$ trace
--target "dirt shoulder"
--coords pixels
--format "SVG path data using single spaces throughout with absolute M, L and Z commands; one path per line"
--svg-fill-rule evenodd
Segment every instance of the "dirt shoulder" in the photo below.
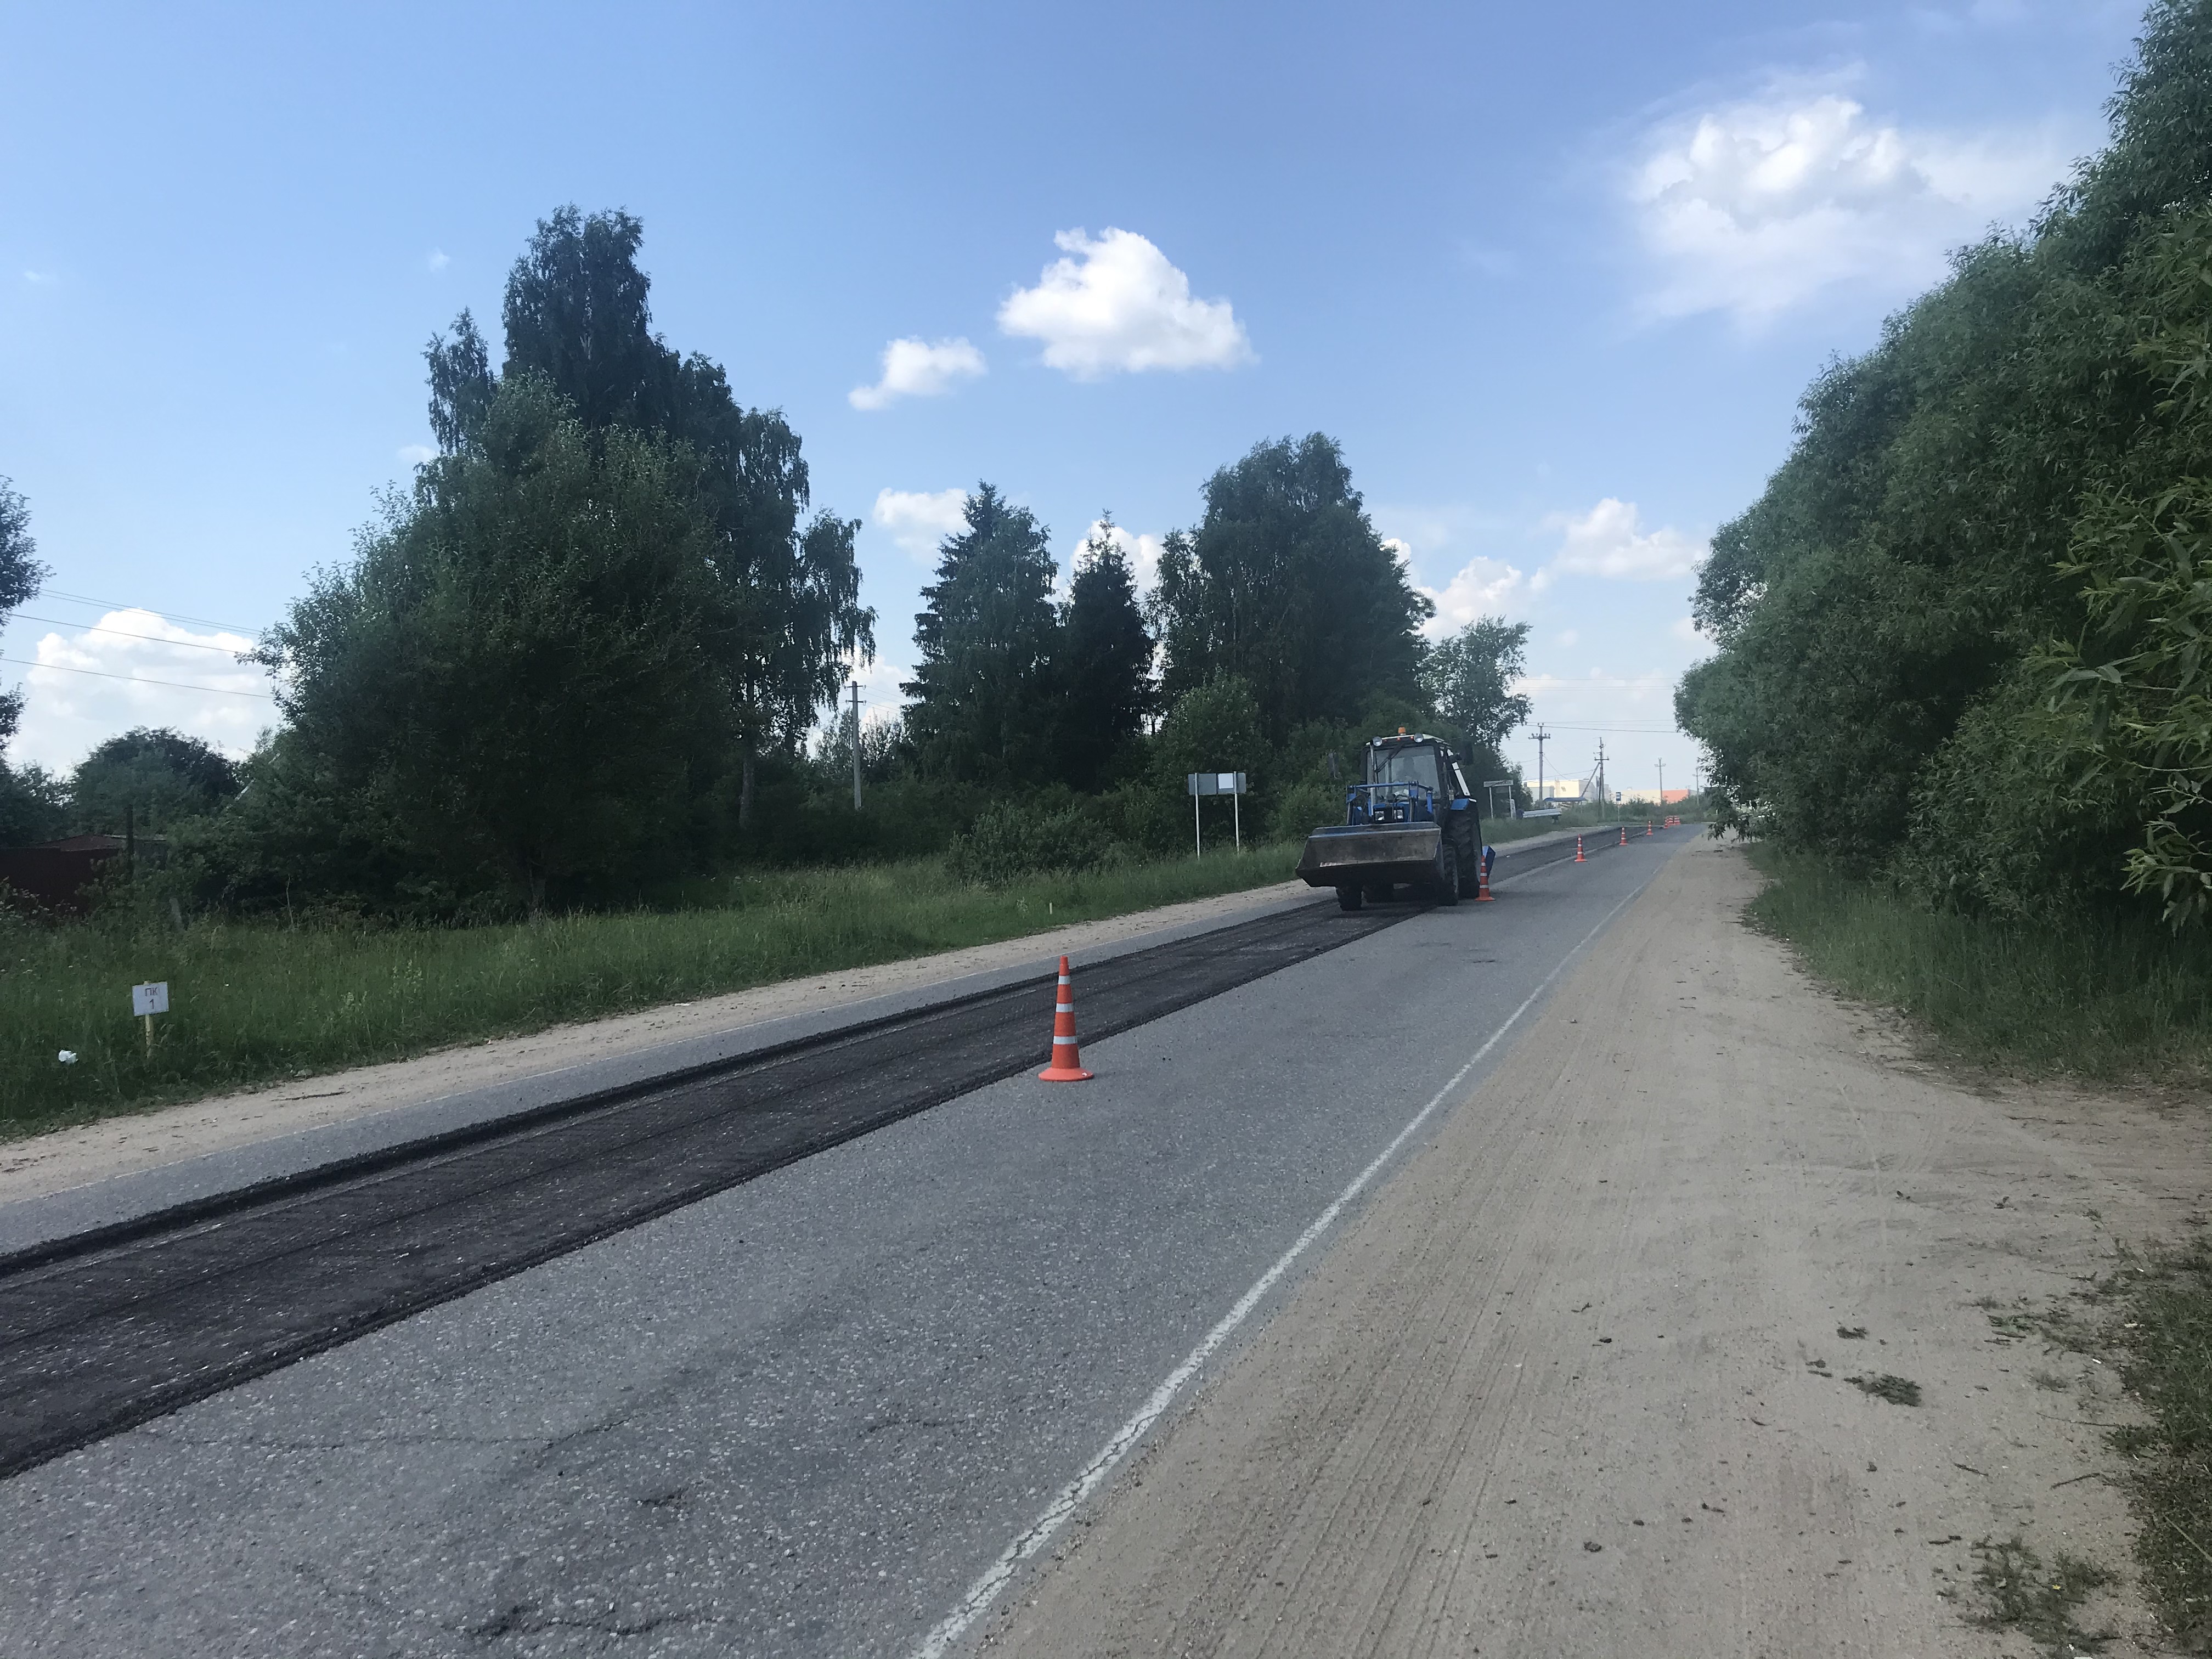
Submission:
M 1078 956 L 1158 931 L 1233 919 L 1247 912 L 1312 895 L 1303 883 L 1289 882 L 1055 929 L 980 946 L 786 981 L 717 997 L 437 1051 L 412 1059 L 300 1079 L 296 1083 L 216 1097 L 0 1143 L 0 1205 L 35 1198 L 195 1158 L 615 1058 L 691 1042 L 791 1016 L 811 1014 L 1067 954 Z
M 1376 1197 L 1243 1353 L 1176 1420 L 981 1638 L 993 1651 L 1026 1655 L 1902 1654 L 1983 1656 L 2035 1650 L 2021 1630 L 1981 1627 L 1973 1543 L 2021 1534 L 2047 1559 L 2062 1551 L 2131 1576 L 2126 1516 L 2100 1426 L 2129 1415 L 2102 1365 L 2050 1349 L 2012 1321 L 2110 1266 L 2116 1242 L 2175 1235 L 2212 1185 L 2202 1126 L 2142 1102 L 2049 1090 L 1977 1092 L 1916 1063 L 1899 1037 L 1806 981 L 1782 947 L 1736 920 L 1757 884 L 1739 851 L 1704 842 L 1673 860 L 1491 1076 Z M 2124 1583 L 2076 1614 L 2081 1630 L 2117 1632 L 2109 1652 L 2156 1652 L 2154 1626 Z M 1917 1384 L 1917 1407 L 1863 1393 L 1850 1377 Z

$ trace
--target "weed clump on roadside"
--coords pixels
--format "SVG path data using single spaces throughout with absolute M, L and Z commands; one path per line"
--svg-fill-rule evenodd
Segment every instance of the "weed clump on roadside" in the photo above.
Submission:
M 2093 1593 L 2114 1583 L 2116 1575 L 2100 1565 L 2060 1551 L 2046 1564 L 2018 1533 L 2000 1543 L 1984 1539 L 1972 1547 L 1978 1559 L 1974 1582 L 1985 1603 L 1978 1622 L 1991 1629 L 2015 1628 L 2053 1656 L 2099 1647 L 2112 1639 L 2111 1632 L 2087 1634 L 2075 1627 L 2075 1615 Z
M 1917 1407 L 1922 1404 L 1922 1391 L 1917 1382 L 1886 1373 L 1874 1376 L 1858 1376 L 1843 1379 L 1869 1395 L 1897 1404 Z

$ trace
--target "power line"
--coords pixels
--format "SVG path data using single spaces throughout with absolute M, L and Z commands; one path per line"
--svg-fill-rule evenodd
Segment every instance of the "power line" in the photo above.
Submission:
M 167 645 L 172 645 L 222 652 L 234 656 L 238 654 L 234 648 L 196 641 L 178 641 L 88 624 L 17 611 L 10 614 L 9 620 L 23 620 L 46 623 L 56 626 Z
M 41 596 L 78 604 L 121 610 L 142 610 L 177 621 L 192 623 L 227 631 L 251 635 L 259 633 L 259 629 L 165 610 L 161 608 L 45 589 Z
M 129 683 L 186 690 L 211 694 L 235 696 L 274 702 L 275 698 L 270 694 L 180 683 L 40 662 L 33 659 L 0 657 L 0 661 L 33 668 L 110 678 Z
M 1583 725 L 1557 722 L 1546 722 L 1552 730 L 1618 734 L 1675 735 L 1680 732 L 1680 727 L 1650 725 Z
M 1516 683 L 1524 687 L 1546 693 L 1563 693 L 1587 688 L 1617 689 L 1673 684 L 1679 677 L 1662 674 L 1632 678 L 1577 678 L 1556 677 L 1540 681 L 1534 678 Z

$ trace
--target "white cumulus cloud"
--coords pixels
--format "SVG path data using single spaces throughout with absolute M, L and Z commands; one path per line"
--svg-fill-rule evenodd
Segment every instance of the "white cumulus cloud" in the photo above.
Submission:
M 909 665 L 878 658 L 858 671 L 864 724 L 871 726 L 896 717 L 907 701 L 900 685 L 912 678 L 915 670 Z
M 881 375 L 875 385 L 854 388 L 848 395 L 853 407 L 865 410 L 882 410 L 899 398 L 938 396 L 947 392 L 960 381 L 985 374 L 988 367 L 981 351 L 963 337 L 930 342 L 919 337 L 901 337 L 888 343 L 881 356 Z
M 1148 238 L 1111 227 L 1094 239 L 1080 229 L 1057 234 L 1054 243 L 1067 255 L 1046 267 L 1036 287 L 1015 291 L 998 310 L 999 325 L 1009 336 L 1037 339 L 1044 343 L 1042 362 L 1079 380 L 1094 380 L 1113 373 L 1233 368 L 1255 360 L 1249 339 L 1229 301 L 1194 299 L 1188 279 Z
M 1548 522 L 1561 532 L 1560 548 L 1548 568 L 1539 575 L 1540 586 L 1558 573 L 1590 574 L 1615 579 L 1656 580 L 1677 579 L 1694 572 L 1708 550 L 1706 543 L 1668 526 L 1644 531 L 1638 506 L 1607 496 L 1582 514 L 1556 515 Z
M 1133 532 L 1118 524 L 1108 526 L 1103 520 L 1091 522 L 1067 560 L 1071 570 L 1084 545 L 1103 532 L 1129 562 L 1139 591 L 1149 592 L 1157 586 L 1159 561 L 1164 549 L 1163 537 Z
M 1640 238 L 1656 264 L 1657 281 L 1643 301 L 1650 314 L 1671 317 L 1718 310 L 1754 325 L 1842 283 L 1895 294 L 1915 292 L 1942 276 L 1948 250 L 1978 237 L 1992 223 L 2031 207 L 2060 177 L 2067 155 L 2052 133 L 2014 131 L 1966 135 L 1911 130 L 1876 121 L 1858 101 L 1832 90 L 1780 88 L 1765 97 L 1719 107 L 1650 133 L 1627 190 Z
M 410 467 L 422 465 L 435 459 L 438 452 L 431 447 L 419 444 L 411 444 L 399 447 L 396 452 L 396 459 Z
M 251 649 L 254 641 L 239 633 L 186 629 L 149 610 L 108 611 L 92 627 L 47 633 L 38 641 L 23 684 L 26 708 L 10 750 L 12 757 L 58 769 L 71 767 L 100 742 L 135 726 L 172 726 L 238 757 L 249 751 L 258 733 L 276 720 L 270 676 L 258 666 L 239 665 L 234 654 Z
M 912 492 L 881 489 L 871 513 L 873 524 L 885 531 L 902 549 L 917 557 L 928 558 L 943 538 L 963 529 L 967 490 L 957 487 L 933 492 Z
M 451 257 L 441 249 L 433 249 L 425 258 L 425 268 L 433 274 L 442 272 L 451 263 Z
M 1414 584 L 1436 605 L 1436 614 L 1422 629 L 1431 639 L 1441 640 L 1484 616 L 1510 616 L 1524 606 L 1532 587 L 1521 569 L 1507 562 L 1477 556 L 1462 567 L 1441 589 Z

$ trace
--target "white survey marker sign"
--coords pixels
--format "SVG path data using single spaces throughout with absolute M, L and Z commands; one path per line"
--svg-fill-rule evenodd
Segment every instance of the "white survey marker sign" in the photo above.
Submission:
M 167 981 L 141 983 L 131 989 L 133 1016 L 144 1017 L 167 1013 L 169 1009 L 169 988 Z
M 1249 792 L 1246 773 L 1191 773 L 1187 775 L 1188 792 L 1194 796 L 1224 794 L 1240 795 Z

